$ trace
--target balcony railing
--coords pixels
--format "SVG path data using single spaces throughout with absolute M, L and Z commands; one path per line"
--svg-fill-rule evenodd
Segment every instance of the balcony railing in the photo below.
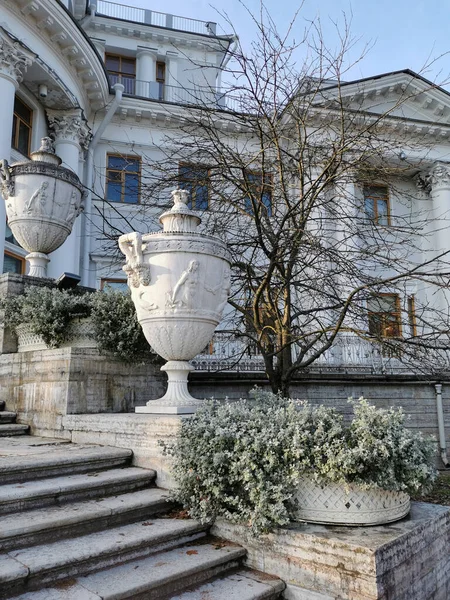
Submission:
M 124 93 L 130 95 L 154 100 L 174 103 L 189 106 L 196 106 L 242 113 L 245 112 L 242 100 L 236 97 L 221 92 L 217 92 L 209 87 L 186 88 L 179 86 L 172 86 L 156 81 L 143 81 L 130 77 L 110 73 L 109 76 L 111 85 L 121 82 L 124 86 Z
M 202 21 L 198 20 L 155 11 L 142 8 L 133 7 L 104 0 L 97 0 L 97 9 L 96 14 L 123 20 L 177 30 L 193 33 L 216 36 L 216 23 Z
M 341 334 L 330 349 L 323 353 L 306 371 L 313 373 L 396 374 L 412 374 L 414 369 L 406 367 L 396 356 L 387 356 L 378 345 L 353 335 Z M 245 338 L 236 338 L 231 332 L 217 331 L 207 351 L 195 357 L 192 363 L 197 371 L 213 372 L 217 371 L 234 372 L 264 372 L 264 362 L 262 356 L 257 354 L 254 349 L 249 348 Z M 442 370 L 450 368 L 449 356 L 442 356 L 438 358 Z

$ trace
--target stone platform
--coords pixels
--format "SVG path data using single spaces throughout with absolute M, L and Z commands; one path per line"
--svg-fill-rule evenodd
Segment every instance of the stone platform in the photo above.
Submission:
M 267 573 L 277 575 L 288 584 L 283 596 L 287 600 L 450 600 L 450 507 L 414 502 L 409 516 L 399 522 L 384 526 L 351 528 L 298 523 L 257 539 L 253 538 L 247 528 L 231 524 L 223 520 L 217 521 L 212 530 L 213 534 L 243 545 L 248 552 L 247 565 Z

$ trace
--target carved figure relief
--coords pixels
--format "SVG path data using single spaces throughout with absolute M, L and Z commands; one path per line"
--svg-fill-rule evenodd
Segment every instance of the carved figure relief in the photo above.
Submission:
M 230 295 L 231 287 L 231 275 L 230 271 L 227 267 L 225 270 L 221 291 L 221 299 L 220 303 L 217 308 L 217 312 L 221 315 L 228 301 Z
M 25 204 L 25 210 L 28 214 L 41 215 L 47 214 L 45 210 L 48 198 L 47 191 L 49 183 L 45 180 L 34 193 L 30 197 Z
M 139 290 L 135 296 L 135 301 L 138 306 L 138 308 L 142 309 L 146 311 L 151 311 L 155 310 L 159 308 L 157 304 L 153 302 L 149 301 L 144 298 L 145 293 L 146 295 L 146 290 Z
M 192 260 L 185 271 L 183 271 L 173 290 L 172 294 L 168 294 L 166 306 L 170 308 L 176 308 L 178 307 L 193 308 L 197 307 L 195 302 L 198 286 L 199 275 L 198 270 L 200 261 Z
M 11 176 L 8 161 L 5 159 L 0 160 L 0 179 L 1 191 L 4 198 L 6 201 L 10 196 L 14 196 L 14 182 Z
M 122 235 L 119 239 L 119 246 L 121 250 L 126 257 L 126 263 L 123 268 L 123 269 L 127 276 L 130 287 L 138 287 L 141 285 L 147 286 L 150 282 L 150 272 L 149 267 L 144 264 L 143 257 L 143 247 L 141 234 L 134 232 L 133 233 Z
M 68 223 L 71 223 L 82 211 L 81 202 L 78 206 L 77 197 L 78 195 L 75 190 L 72 193 L 70 201 L 69 211 L 67 216 L 66 219 Z

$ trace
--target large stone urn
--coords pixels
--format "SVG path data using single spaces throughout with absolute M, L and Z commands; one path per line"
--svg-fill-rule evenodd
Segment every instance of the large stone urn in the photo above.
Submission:
M 69 169 L 60 166 L 62 161 L 55 153 L 50 138 L 43 138 L 41 146 L 38 151 L 32 153 L 30 161 L 16 163 L 10 166 L 6 160 L 0 161 L 1 189 L 6 205 L 6 211 L 9 225 L 15 238 L 23 248 L 29 252 L 26 258 L 30 265 L 29 276 L 46 277 L 47 264 L 50 260 L 47 255 L 61 246 L 71 232 L 74 221 L 82 209 L 83 187 L 77 175 Z
M 155 351 L 168 361 L 162 368 L 168 375 L 168 390 L 161 399 L 149 401 L 146 406 L 136 408 L 136 412 L 179 414 L 195 412 L 200 401 L 192 397 L 188 391 L 187 383 L 188 373 L 194 369 L 188 362 L 204 349 L 211 339 L 228 299 L 230 288 L 230 259 L 225 243 L 215 237 L 199 233 L 197 228 L 201 221 L 200 217 L 186 206 L 187 192 L 183 190 L 172 191 L 174 206 L 160 217 L 163 231 L 142 235 L 137 232 L 120 236 L 119 245 L 128 260 L 123 268 L 127 275 L 138 318 L 148 342 Z

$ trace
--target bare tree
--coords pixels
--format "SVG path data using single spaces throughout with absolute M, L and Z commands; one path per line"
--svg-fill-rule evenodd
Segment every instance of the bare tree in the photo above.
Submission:
M 345 83 L 346 72 L 355 64 L 347 61 L 354 43 L 347 22 L 339 32 L 339 46 L 335 51 L 326 45 L 318 22 L 307 24 L 299 42 L 289 42 L 299 25 L 295 19 L 286 35 L 279 34 L 270 16 L 262 12 L 260 21 L 255 19 L 257 38 L 248 54 L 237 41 L 225 74 L 227 89 L 217 106 L 217 92 L 207 87 L 197 88 L 190 107 L 167 107 L 167 115 L 177 115 L 176 127 L 166 133 L 158 158 L 147 157 L 142 184 L 144 212 L 179 185 L 190 190 L 193 209 L 209 209 L 202 214 L 206 230 L 225 237 L 233 256 L 233 278 L 227 327 L 261 352 L 272 389 L 287 393 L 293 378 L 331 348 L 339 336 L 350 335 L 379 344 L 384 353 L 429 370 L 431 352 L 445 351 L 448 340 L 448 278 L 450 271 L 447 253 L 433 250 L 433 229 L 446 226 L 447 215 L 435 215 L 421 199 L 429 181 L 420 174 L 429 167 L 426 158 L 435 142 L 429 132 L 411 125 L 403 115 L 405 107 L 437 86 L 410 72 L 387 75 L 385 89 L 376 88 L 374 80 Z M 123 231 L 108 222 L 111 241 Z

